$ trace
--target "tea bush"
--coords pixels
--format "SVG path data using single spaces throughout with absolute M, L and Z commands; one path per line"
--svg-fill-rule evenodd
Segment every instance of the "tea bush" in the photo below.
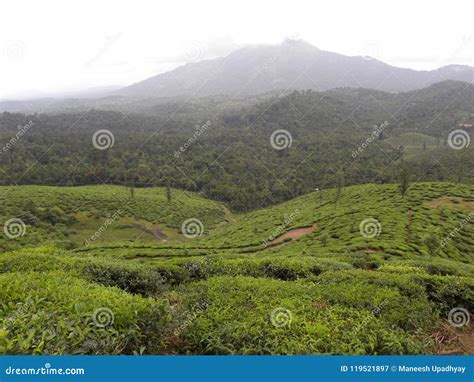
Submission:
M 0 335 L 0 353 L 5 354 L 114 354 L 153 353 L 158 350 L 162 331 L 168 320 L 166 304 L 162 302 L 128 294 L 116 288 L 109 288 L 90 283 L 60 271 L 42 273 L 34 272 L 0 274 L 1 328 Z M 107 317 L 109 324 L 101 328 L 102 321 L 97 313 L 105 309 L 114 316 Z

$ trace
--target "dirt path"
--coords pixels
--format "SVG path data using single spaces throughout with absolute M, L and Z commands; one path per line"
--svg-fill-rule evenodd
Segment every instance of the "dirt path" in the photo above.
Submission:
M 279 236 L 270 242 L 271 245 L 275 245 L 283 243 L 285 240 L 289 238 L 293 240 L 300 238 L 302 236 L 312 232 L 317 228 L 319 227 L 319 223 L 315 223 L 308 227 L 304 227 L 288 231 Z

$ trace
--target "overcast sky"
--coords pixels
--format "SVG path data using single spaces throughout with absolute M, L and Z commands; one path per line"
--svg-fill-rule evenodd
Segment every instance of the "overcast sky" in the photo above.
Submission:
M 432 69 L 452 63 L 473 65 L 473 11 L 472 0 L 446 1 L 385 0 L 381 1 L 353 0 L 300 1 L 256 0 L 193 0 L 146 1 L 96 0 L 30 0 L 2 0 L 0 30 L 0 98 L 29 95 L 112 85 L 127 85 L 191 61 L 224 55 L 241 46 L 248 44 L 278 44 L 286 37 L 298 37 L 322 49 L 349 55 L 369 55 L 393 65 L 418 69 Z

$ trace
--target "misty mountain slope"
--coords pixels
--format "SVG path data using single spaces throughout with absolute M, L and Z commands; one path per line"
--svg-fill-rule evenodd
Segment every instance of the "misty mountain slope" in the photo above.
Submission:
M 227 57 L 187 64 L 176 69 L 153 77 L 119 90 L 117 94 L 130 96 L 169 97 L 182 95 L 195 96 L 204 96 L 220 94 L 238 95 L 263 93 L 274 90 L 291 89 L 302 90 L 311 89 L 321 91 L 341 87 L 359 87 L 376 89 L 393 92 L 407 91 L 422 88 L 443 80 L 455 80 L 474 83 L 474 67 L 459 65 L 450 65 L 431 71 L 420 71 L 395 67 L 369 57 L 356 56 L 352 57 L 321 50 L 305 42 L 298 40 L 286 40 L 281 45 L 271 46 L 251 46 L 240 49 L 228 55 Z

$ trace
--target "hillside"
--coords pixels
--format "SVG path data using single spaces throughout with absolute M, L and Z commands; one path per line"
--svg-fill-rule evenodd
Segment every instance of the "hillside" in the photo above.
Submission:
M 474 145 L 470 144 L 457 150 L 448 145 L 449 134 L 464 124 L 474 124 L 474 85 L 449 80 L 418 91 L 396 94 L 364 89 L 338 89 L 325 92 L 294 92 L 281 96 L 269 96 L 255 103 L 245 104 L 240 101 L 205 99 L 198 101 L 161 103 L 152 115 L 95 110 L 79 113 L 25 115 L 8 113 L 0 113 L 0 139 L 11 147 L 0 149 L 0 185 L 29 184 L 56 185 L 66 186 L 108 183 L 139 187 L 166 186 L 198 192 L 207 197 L 227 203 L 234 210 L 247 211 L 285 201 L 318 188 L 333 188 L 341 181 L 346 185 L 397 182 L 402 164 L 410 167 L 412 181 L 437 181 L 474 182 Z M 93 145 L 94 134 L 105 129 L 113 135 L 113 147 L 100 150 Z M 284 129 L 291 137 L 291 146 L 278 150 L 272 144 L 272 133 Z M 18 140 L 18 125 L 25 126 L 30 120 L 34 125 Z M 472 129 L 466 128 L 464 134 L 471 137 Z
M 118 186 L 100 185 L 95 186 L 69 187 L 28 186 L 18 187 L 0 187 L 0 221 L 7 221 L 12 218 L 19 219 L 25 224 L 21 227 L 12 222 L 11 232 L 24 233 L 12 241 L 4 235 L 0 236 L 0 249 L 4 250 L 27 245 L 36 245 L 51 243 L 68 248 L 106 241 L 156 241 L 167 240 L 178 237 L 182 222 L 195 216 L 199 216 L 209 229 L 224 221 L 224 208 L 221 204 L 207 200 L 193 193 L 170 189 L 171 198 L 168 202 L 166 189 L 153 188 L 143 189 L 134 189 Z
M 435 83 L 446 80 L 454 80 L 474 83 L 474 68 L 469 66 L 453 65 L 447 66 L 431 71 L 419 71 L 391 66 L 373 58 L 357 56 L 352 57 L 321 50 L 301 40 L 285 40 L 281 45 L 271 46 L 251 46 L 242 48 L 222 58 L 187 64 L 169 72 L 160 74 L 119 90 L 117 94 L 128 96 L 162 97 L 191 96 L 258 94 L 274 90 L 305 90 L 309 89 L 321 91 L 341 87 L 367 88 L 395 92 L 400 92 L 423 88 Z
M 317 191 L 275 206 L 241 215 L 232 215 L 220 205 L 190 195 L 185 215 L 175 213 L 174 203 L 163 213 L 168 203 L 163 189 L 136 190 L 131 210 L 148 223 L 160 222 L 176 227 L 182 219 L 191 217 L 203 223 L 192 238 L 179 231 L 166 242 L 160 240 L 118 241 L 118 236 L 70 250 L 50 247 L 26 248 L 0 254 L 0 297 L 4 327 L 0 334 L 0 352 L 12 354 L 71 354 L 130 354 L 134 352 L 150 354 L 423 354 L 472 353 L 472 330 L 467 326 L 457 328 L 451 325 L 454 309 L 474 309 L 474 224 L 474 186 L 446 183 L 412 183 L 405 196 L 401 196 L 396 185 L 365 185 Z M 35 195 L 36 212 L 50 204 L 49 195 L 54 195 L 64 211 L 93 212 L 100 208 L 101 214 L 112 214 L 117 206 L 116 194 L 126 197 L 128 189 L 115 188 L 113 194 L 100 187 L 60 188 L 43 193 L 44 188 L 19 187 L 0 189 L 4 202 L 23 192 Z M 43 245 L 56 238 L 50 233 L 63 228 L 54 225 L 40 232 L 29 222 L 18 245 L 32 245 L 28 235 L 43 235 Z M 19 210 L 11 204 L 1 215 L 23 216 L 26 208 L 20 204 Z M 112 222 L 106 230 L 116 230 L 120 222 Z M 27 340 L 17 334 L 30 332 Z M 44 224 L 44 216 L 39 216 L 39 225 Z M 186 202 L 183 194 L 176 201 Z M 151 210 L 155 200 L 159 205 Z

